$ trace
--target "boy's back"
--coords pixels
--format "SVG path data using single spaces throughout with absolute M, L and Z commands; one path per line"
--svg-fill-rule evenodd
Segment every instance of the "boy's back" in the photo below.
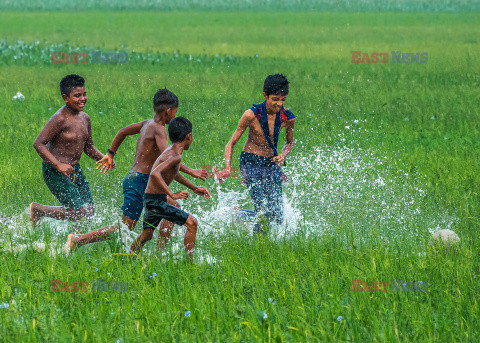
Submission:
M 141 173 L 149 174 L 157 158 L 166 148 L 168 146 L 166 129 L 163 123 L 157 122 L 153 119 L 143 121 L 143 126 L 140 131 L 138 137 L 135 156 L 132 168 L 135 171 Z

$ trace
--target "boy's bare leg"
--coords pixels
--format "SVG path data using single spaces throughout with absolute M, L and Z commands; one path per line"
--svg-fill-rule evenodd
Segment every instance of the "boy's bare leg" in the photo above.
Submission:
M 185 224 L 187 228 L 187 229 L 184 240 L 184 244 L 186 253 L 189 255 L 190 259 L 194 260 L 193 259 L 194 250 L 196 238 L 197 228 L 198 223 L 197 219 L 190 215 L 189 216 Z
M 164 250 L 173 230 L 175 224 L 171 222 L 164 220 L 163 219 L 159 229 L 159 236 L 157 242 L 157 249 L 160 250 Z
M 175 224 L 171 222 L 164 220 L 162 220 L 159 230 L 159 236 L 157 242 L 157 249 L 160 250 L 164 250 L 173 230 Z M 169 197 L 167 197 L 167 203 L 168 203 L 178 208 L 180 208 L 180 206 L 178 202 Z
M 67 242 L 65 245 L 65 252 L 68 254 L 73 250 L 84 245 L 96 242 L 110 239 L 117 228 L 116 226 L 106 226 L 97 230 L 87 233 L 83 235 L 78 235 L 72 234 L 68 235 Z
M 69 209 L 59 206 L 47 206 L 36 203 L 30 203 L 30 219 L 33 225 L 36 225 L 42 217 L 48 217 L 59 220 L 64 220 L 77 221 L 88 215 L 89 216 L 93 215 L 94 211 L 93 206 L 86 206 L 77 210 Z
M 119 228 L 116 226 L 106 226 L 96 230 L 83 235 L 78 235 L 70 234 L 67 239 L 65 246 L 65 252 L 68 254 L 73 250 L 84 245 L 104 240 L 112 239 L 113 235 L 112 234 Z M 136 225 L 137 221 L 129 218 L 124 215 L 122 219 L 123 223 L 132 231 Z
M 32 202 L 30 205 L 30 221 L 34 229 L 37 225 L 41 218 L 38 211 L 36 209 L 37 205 L 39 205 L 39 204 Z
M 148 229 L 143 229 L 142 233 L 139 235 L 133 243 L 131 247 L 131 253 L 133 253 L 137 255 L 142 249 L 145 243 L 149 241 L 153 236 L 153 234 L 154 230 L 150 229 L 146 228 Z
M 127 226 L 130 231 L 133 231 L 138 221 L 129 218 L 124 215 L 123 214 L 122 221 Z

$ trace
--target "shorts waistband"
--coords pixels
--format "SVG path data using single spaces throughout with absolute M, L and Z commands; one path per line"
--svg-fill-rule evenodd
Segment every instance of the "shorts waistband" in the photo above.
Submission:
M 243 150 L 240 156 L 240 166 L 245 165 L 261 167 L 276 167 L 275 163 L 273 161 L 272 157 L 268 157 L 262 156 L 244 151 Z
M 55 169 L 56 170 L 57 170 L 54 166 L 47 162 L 43 161 L 42 163 L 42 167 L 43 166 Z M 71 166 L 75 168 L 79 168 L 80 167 L 80 163 L 75 164 L 71 165 Z
M 150 174 L 138 172 L 132 169 L 130 170 L 129 170 L 128 174 L 137 174 L 138 176 L 145 177 L 149 177 L 150 175 Z
M 162 200 L 166 202 L 167 200 L 167 194 L 155 193 L 145 193 L 144 196 L 144 200 Z

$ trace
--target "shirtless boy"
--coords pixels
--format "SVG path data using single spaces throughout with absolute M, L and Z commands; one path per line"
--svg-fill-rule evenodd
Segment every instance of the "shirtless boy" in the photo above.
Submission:
M 153 164 L 158 157 L 168 147 L 167 134 L 165 127 L 176 115 L 179 104 L 177 96 L 166 89 L 159 89 L 153 99 L 154 115 L 153 119 L 133 124 L 119 130 L 112 142 L 107 154 L 99 161 L 97 169 L 101 168 L 101 172 L 105 173 L 114 167 L 114 157 L 125 138 L 130 135 L 139 134 L 137 142 L 136 152 L 132 168 L 126 176 L 123 182 L 124 201 L 122 207 L 123 216 L 122 220 L 130 230 L 134 229 L 142 213 L 144 194 Z M 83 245 L 112 238 L 112 233 L 118 228 L 114 226 L 107 226 L 83 235 L 69 234 L 65 248 L 66 253 Z M 159 245 L 163 245 L 168 238 L 174 225 L 170 222 L 164 221 L 160 232 Z M 206 170 L 201 169 L 193 170 L 181 164 L 180 170 L 185 173 L 197 178 L 203 179 L 207 174 Z M 170 197 L 167 201 L 174 206 L 180 206 Z
M 89 185 L 83 173 L 79 163 L 83 153 L 96 161 L 100 160 L 104 155 L 93 145 L 90 117 L 83 111 L 87 100 L 87 95 L 84 84 L 85 80 L 80 75 L 72 74 L 64 77 L 60 82 L 60 91 L 65 104 L 47 122 L 36 139 L 33 146 L 43 160 L 42 169 L 44 180 L 50 190 L 63 206 L 45 206 L 34 202 L 30 204 L 30 220 L 34 227 L 42 217 L 48 217 L 60 220 L 76 221 L 86 216 L 94 215 L 94 205 Z
M 131 246 L 131 252 L 137 254 L 141 251 L 144 244 L 152 238 L 154 231 L 162 219 L 164 219 L 179 225 L 185 225 L 187 229 L 184 240 L 185 251 L 193 261 L 193 256 L 198 222 L 195 218 L 184 211 L 172 205 L 167 202 L 167 196 L 175 200 L 180 199 L 187 199 L 189 195 L 187 191 L 180 191 L 174 194 L 169 187 L 170 183 L 175 180 L 185 185 L 192 190 L 195 194 L 210 198 L 210 195 L 207 189 L 203 187 L 197 187 L 184 178 L 179 172 L 183 150 L 188 150 L 193 140 L 192 131 L 192 125 L 190 121 L 183 117 L 177 117 L 172 120 L 168 127 L 169 137 L 172 143 L 158 158 L 153 166 L 144 196 L 144 201 L 145 211 L 143 221 L 143 230 Z
M 225 168 L 217 173 L 217 177 L 222 181 L 232 172 L 231 163 L 234 147 L 247 128 L 249 129 L 247 141 L 240 156 L 240 166 L 242 177 L 246 184 L 255 207 L 254 214 L 258 217 L 262 207 L 265 207 L 266 216 L 269 223 L 274 221 L 280 225 L 283 221 L 282 174 L 280 167 L 284 165 L 286 158 L 293 148 L 293 139 L 295 119 L 293 113 L 283 107 L 289 91 L 289 82 L 283 74 L 274 74 L 267 77 L 264 83 L 263 96 L 265 100 L 262 104 L 254 105 L 243 114 L 237 128 L 225 149 Z M 279 132 L 286 127 L 286 141 L 280 155 L 277 151 Z M 257 221 L 254 231 L 255 233 L 262 232 L 261 224 Z

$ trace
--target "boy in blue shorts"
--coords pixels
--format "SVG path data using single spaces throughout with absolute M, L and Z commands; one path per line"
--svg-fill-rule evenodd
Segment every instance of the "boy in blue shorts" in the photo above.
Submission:
M 138 134 L 136 152 L 132 168 L 126 176 L 123 182 L 124 201 L 122 207 L 123 216 L 122 220 L 130 230 L 134 229 L 142 213 L 144 194 L 152 167 L 156 159 L 168 147 L 165 125 L 170 123 L 177 113 L 179 103 L 176 95 L 166 89 L 161 89 L 155 95 L 153 99 L 155 113 L 153 119 L 133 124 L 119 130 L 105 156 L 97 162 L 99 171 L 104 173 L 114 168 L 114 157 L 119 147 L 127 136 Z M 108 226 L 82 235 L 69 235 L 64 249 L 68 254 L 72 249 L 87 244 L 111 238 L 113 232 L 118 228 L 115 226 Z M 201 169 L 193 170 L 181 164 L 180 170 L 194 177 L 202 179 L 207 175 L 206 170 Z M 164 236 L 168 239 L 169 234 L 173 228 L 173 223 L 164 221 L 160 232 L 159 245 L 163 244 Z M 175 206 L 180 206 L 172 199 L 168 199 L 169 203 Z
M 242 180 L 247 186 L 255 208 L 251 216 L 258 217 L 262 208 L 265 208 L 265 214 L 269 222 L 283 223 L 283 208 L 282 185 L 283 174 L 280 167 L 285 164 L 285 160 L 293 148 L 293 140 L 295 117 L 293 113 L 283 107 L 289 92 L 289 82 L 283 74 L 274 74 L 267 77 L 264 83 L 263 96 L 265 102 L 253 106 L 243 114 L 237 128 L 225 149 L 225 168 L 217 173 L 217 177 L 222 181 L 231 174 L 231 162 L 234 146 L 248 127 L 248 137 L 240 157 L 240 168 L 242 176 Z M 278 154 L 277 147 L 279 135 L 282 128 L 286 128 L 286 142 L 280 154 Z M 254 229 L 254 233 L 263 232 L 258 219 Z
M 150 240 L 153 236 L 154 231 L 160 222 L 164 219 L 179 225 L 185 225 L 187 229 L 184 240 L 185 251 L 193 261 L 193 256 L 198 222 L 195 218 L 184 211 L 172 205 L 167 202 L 167 196 L 175 200 L 188 198 L 188 191 L 182 191 L 173 194 L 168 185 L 174 180 L 178 181 L 194 191 L 195 194 L 210 198 L 210 195 L 207 189 L 203 187 L 197 187 L 184 178 L 179 172 L 183 150 L 188 150 L 193 140 L 192 125 L 190 121 L 183 117 L 179 117 L 172 120 L 168 127 L 169 137 L 172 143 L 157 159 L 152 169 L 145 193 L 144 200 L 145 212 L 143 222 L 143 231 L 137 238 L 132 245 L 131 252 L 135 254 L 139 253 L 146 242 Z
M 62 206 L 46 206 L 34 202 L 30 204 L 30 220 L 34 228 L 43 217 L 49 217 L 54 219 L 75 221 L 94 214 L 94 205 L 89 185 L 79 163 L 83 153 L 97 162 L 105 156 L 94 146 L 92 137 L 90 117 L 83 111 L 87 101 L 87 94 L 85 88 L 85 79 L 78 75 L 72 74 L 64 77 L 60 82 L 60 91 L 65 104 L 47 122 L 35 140 L 33 145 L 37 152 L 43 160 L 42 169 L 44 180 L 52 194 L 58 199 Z

